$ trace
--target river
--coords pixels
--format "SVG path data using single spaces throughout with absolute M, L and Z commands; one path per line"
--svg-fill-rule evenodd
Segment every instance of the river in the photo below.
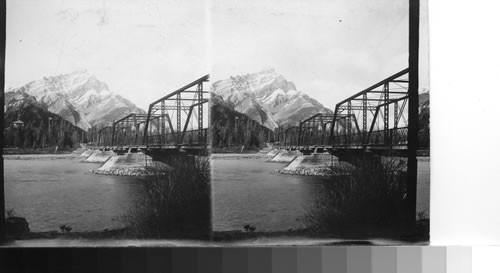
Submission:
M 212 179 L 213 227 L 214 231 L 223 231 L 242 230 L 245 225 L 249 224 L 255 226 L 257 231 L 285 231 L 291 229 L 304 228 L 302 218 L 307 209 L 314 201 L 323 189 L 322 185 L 327 182 L 323 177 L 297 176 L 278 174 L 275 170 L 284 168 L 288 164 L 267 162 L 262 158 L 229 158 L 212 158 L 213 175 Z M 429 211 L 430 174 L 428 158 L 419 158 L 418 164 L 417 211 Z
M 14 209 L 15 215 L 26 218 L 30 226 L 31 231 L 39 232 L 44 231 L 59 230 L 59 226 L 63 224 L 71 226 L 73 231 L 95 231 L 125 227 L 121 218 L 133 204 L 137 187 L 140 181 L 137 177 L 122 177 L 95 175 L 88 172 L 97 168 L 102 164 L 81 163 L 79 157 L 63 159 L 52 159 L 48 158 L 28 160 L 4 160 L 4 173 L 6 209 Z
M 94 231 L 124 227 L 121 217 L 133 206 L 140 178 L 134 177 L 93 175 L 88 170 L 97 169 L 101 164 L 81 163 L 78 157 L 64 159 L 4 160 L 4 173 L 6 209 L 14 209 L 15 215 L 26 218 L 33 232 L 57 230 L 61 224 L 71 225 L 73 231 Z M 250 224 L 256 227 L 258 231 L 280 231 L 304 227 L 301 218 L 323 188 L 324 179 L 317 177 L 283 175 L 274 171 L 282 168 L 287 164 L 266 162 L 261 158 L 241 158 L 239 159 L 212 159 L 212 221 L 214 231 L 242 230 L 244 225 Z M 419 161 L 417 209 L 420 211 L 429 209 L 430 176 L 428 159 L 422 158 Z

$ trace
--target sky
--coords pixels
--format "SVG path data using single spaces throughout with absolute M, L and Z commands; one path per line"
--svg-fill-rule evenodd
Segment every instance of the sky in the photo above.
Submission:
M 216 52 L 212 75 L 214 80 L 234 75 L 256 72 L 268 68 L 272 68 L 288 80 L 294 82 L 298 90 L 306 93 L 317 99 L 332 110 L 336 103 L 361 90 L 408 67 L 408 0 L 310 0 L 306 1 L 290 0 L 251 0 L 237 1 L 213 0 L 212 24 L 213 42 L 213 51 Z M 427 15 L 425 1 L 421 1 L 423 8 L 421 14 L 422 19 L 421 48 L 427 48 Z M 428 88 L 428 77 L 422 74 L 421 87 Z M 422 50 L 422 60 L 427 58 L 428 50 Z M 428 61 L 420 63 L 422 67 L 428 67 Z
M 239 74 L 254 73 L 271 67 L 295 84 L 298 90 L 310 95 L 331 109 L 340 100 L 407 67 L 408 49 L 408 9 L 406 0 L 286 0 L 193 0 L 187 1 L 173 0 L 7 0 L 6 88 L 17 87 L 38 79 L 85 69 L 107 83 L 111 90 L 122 95 L 144 109 L 153 101 L 202 76 L 211 73 L 211 82 Z M 421 66 L 427 68 L 427 13 L 425 7 L 422 11 Z M 421 75 L 421 88 L 428 88 L 428 72 L 424 69 Z
M 144 109 L 153 101 L 209 73 L 210 69 L 207 51 L 207 3 L 203 0 L 178 1 L 174 0 L 142 0 L 138 1 L 124 0 L 43 0 L 8 0 L 7 5 L 6 80 L 6 88 L 20 86 L 34 80 L 84 69 L 108 84 L 110 90 L 122 95 Z

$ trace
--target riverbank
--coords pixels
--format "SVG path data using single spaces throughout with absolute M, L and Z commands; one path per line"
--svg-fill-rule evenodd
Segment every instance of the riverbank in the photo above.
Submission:
M 211 155 L 211 159 L 231 160 L 236 159 L 262 159 L 266 158 L 266 155 L 261 153 L 253 152 L 255 153 L 212 153 Z
M 75 154 L 70 152 L 66 153 L 56 154 L 15 154 L 3 155 L 3 159 L 6 160 L 47 160 L 64 159 L 79 158 L 79 154 Z
M 86 232 L 69 232 L 63 233 L 55 231 L 41 232 L 31 232 L 22 236 L 17 238 L 11 237 L 7 237 L 5 242 L 0 243 L 0 248 L 5 247 L 86 247 L 90 246 L 109 247 L 134 246 L 161 246 L 182 247 L 205 246 L 213 245 L 206 234 L 180 233 L 173 233 L 169 236 L 161 239 L 141 239 L 130 236 L 130 230 L 127 228 L 118 229 Z
M 189 234 L 172 234 L 168 238 L 156 239 L 140 239 L 128 237 L 129 231 L 126 227 L 121 229 L 86 232 L 71 232 L 63 233 L 55 231 L 43 232 L 33 232 L 18 238 L 8 238 L 0 247 L 51 247 L 104 246 L 114 247 L 119 246 L 175 246 L 179 247 L 194 246 L 288 246 L 331 246 L 340 245 L 344 246 L 367 245 L 380 246 L 413 244 L 422 245 L 428 244 L 429 236 L 419 235 L 392 237 L 374 233 L 370 235 L 358 236 L 327 234 L 316 234 L 307 229 L 271 232 L 252 232 L 234 231 L 214 232 L 210 238 L 205 236 Z
M 66 149 L 57 149 L 56 151 L 56 147 L 47 147 L 45 148 L 35 148 L 37 149 L 29 148 L 4 148 L 2 149 L 3 153 L 3 155 L 34 155 L 53 154 L 69 154 L 76 150 L 78 150 L 82 148 Z
M 214 242 L 228 242 L 234 244 L 248 242 L 269 242 L 284 241 L 293 242 L 295 237 L 295 241 L 300 241 L 303 243 L 297 245 L 308 245 L 303 242 L 311 242 L 311 245 L 318 245 L 318 242 L 312 243 L 319 240 L 324 242 L 319 245 L 404 245 L 409 243 L 416 244 L 428 244 L 429 240 L 429 219 L 417 221 L 417 231 L 415 234 L 403 233 L 395 228 L 388 228 L 376 230 L 367 230 L 362 227 L 352 230 L 348 233 L 339 234 L 337 233 L 318 233 L 308 229 L 291 229 L 287 231 L 255 232 L 247 232 L 239 230 L 225 231 L 218 231 L 214 232 L 212 237 Z
M 12 236 L 7 236 L 7 241 L 22 240 L 54 239 L 77 240 L 96 240 L 111 239 L 115 240 L 138 239 L 133 234 L 130 228 L 120 228 L 116 229 L 107 229 L 98 231 L 76 232 L 63 232 L 55 231 L 33 232 L 29 232 L 21 236 L 16 237 Z M 173 232 L 161 239 L 184 239 L 203 240 L 207 240 L 208 238 L 207 234 L 188 232 Z

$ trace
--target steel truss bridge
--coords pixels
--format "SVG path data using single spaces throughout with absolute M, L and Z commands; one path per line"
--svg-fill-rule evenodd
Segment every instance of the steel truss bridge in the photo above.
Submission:
M 119 152 L 129 150 L 141 150 L 154 156 L 173 153 L 207 154 L 209 146 L 208 135 L 208 118 L 205 114 L 208 110 L 208 99 L 204 96 L 209 92 L 204 90 L 204 83 L 209 81 L 209 74 L 202 77 L 151 103 L 147 114 L 139 113 L 131 113 L 98 130 L 93 130 L 92 135 L 93 147 L 105 150 L 113 150 Z
M 408 131 L 409 119 L 408 114 L 409 92 L 409 69 L 405 69 L 337 103 L 333 114 L 318 113 L 302 121 L 296 126 L 278 130 L 278 139 L 282 147 L 293 150 L 298 149 L 304 151 L 319 149 L 331 151 L 373 151 L 379 153 L 405 154 L 408 149 Z

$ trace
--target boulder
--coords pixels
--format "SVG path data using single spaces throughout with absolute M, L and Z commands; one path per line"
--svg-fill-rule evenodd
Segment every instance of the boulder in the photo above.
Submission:
M 18 237 L 23 235 L 29 232 L 30 231 L 28 222 L 27 222 L 25 218 L 19 217 L 8 217 L 5 221 L 6 225 L 6 229 L 7 235 Z

